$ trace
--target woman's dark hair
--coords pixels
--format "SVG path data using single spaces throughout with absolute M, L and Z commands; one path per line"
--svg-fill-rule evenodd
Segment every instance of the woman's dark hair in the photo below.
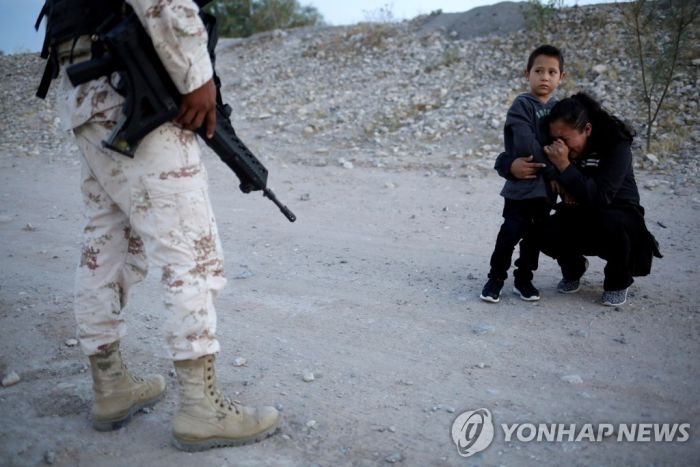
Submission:
M 591 138 L 598 143 L 609 144 L 622 140 L 631 142 L 636 133 L 624 122 L 607 111 L 594 99 L 586 93 L 580 92 L 558 102 L 551 110 L 547 118 L 547 123 L 550 124 L 556 121 L 561 121 L 582 132 L 588 122 L 592 124 Z

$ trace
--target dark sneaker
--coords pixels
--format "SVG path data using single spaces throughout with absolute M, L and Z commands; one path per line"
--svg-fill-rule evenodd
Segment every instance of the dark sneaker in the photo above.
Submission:
M 519 295 L 522 300 L 529 301 L 536 301 L 540 299 L 540 294 L 538 290 L 534 286 L 531 281 L 525 281 L 516 280 L 514 283 L 513 292 Z
M 485 285 L 481 293 L 480 298 L 485 301 L 493 303 L 498 303 L 500 300 L 500 293 L 502 288 L 504 284 L 504 280 L 489 279 Z
M 557 290 L 559 293 L 568 294 L 577 292 L 580 288 L 580 279 L 573 280 L 569 280 L 563 279 L 557 284 Z
M 580 277 L 579 279 L 571 280 L 563 279 L 558 283 L 557 288 L 557 292 L 565 294 L 573 293 L 577 292 L 580 288 Z M 589 266 L 589 262 L 587 258 L 584 258 L 585 262 L 584 269 L 584 273 L 586 272 Z
M 626 301 L 628 288 L 620 290 L 614 291 L 604 291 L 602 295 L 601 301 L 603 305 L 610 306 L 616 306 L 623 305 Z

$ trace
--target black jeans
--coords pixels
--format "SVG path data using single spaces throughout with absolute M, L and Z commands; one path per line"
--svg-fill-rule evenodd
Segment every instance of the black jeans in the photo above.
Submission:
M 515 280 L 532 280 L 533 271 L 537 270 L 539 254 L 539 244 L 534 237 L 538 230 L 537 225 L 548 218 L 551 207 L 550 203 L 544 198 L 520 200 L 505 199 L 503 214 L 504 221 L 498 234 L 495 247 L 490 262 L 490 271 L 488 277 L 492 279 L 503 280 L 507 279 L 507 272 L 511 265 L 512 257 L 515 246 L 520 242 L 520 256 L 515 262 L 516 269 L 513 273 Z
M 651 236 L 646 228 L 641 207 L 631 205 L 627 206 L 609 206 L 593 209 L 578 207 L 563 207 L 541 224 L 542 230 L 537 236 L 540 241 L 541 251 L 557 260 L 561 268 L 563 278 L 567 280 L 578 280 L 585 271 L 585 256 L 598 256 L 607 261 L 604 271 L 604 290 L 610 291 L 625 289 L 633 283 L 633 277 L 635 260 L 634 254 L 646 253 L 635 247 Z

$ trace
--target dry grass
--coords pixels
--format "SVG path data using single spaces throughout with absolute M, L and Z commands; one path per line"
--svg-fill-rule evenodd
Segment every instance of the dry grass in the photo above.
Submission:
M 388 39 L 398 35 L 397 29 L 391 25 L 374 23 L 360 23 L 332 36 L 328 39 L 317 42 L 308 47 L 302 54 L 305 57 L 310 57 L 323 58 L 346 55 L 360 55 L 368 52 L 379 51 L 386 49 Z

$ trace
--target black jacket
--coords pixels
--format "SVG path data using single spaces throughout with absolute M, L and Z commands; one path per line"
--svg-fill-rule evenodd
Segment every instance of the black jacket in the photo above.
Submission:
M 577 208 L 588 212 L 600 210 L 615 210 L 628 220 L 625 224 L 625 230 L 631 241 L 630 269 L 632 276 L 644 276 L 650 273 L 653 256 L 662 258 L 657 241 L 647 228 L 644 219 L 644 210 L 640 203 L 640 198 L 634 175 L 632 163 L 631 142 L 621 140 L 607 148 L 597 147 L 594 142 L 590 152 L 582 158 L 575 161 L 559 174 L 558 181 L 575 199 L 578 204 Z
M 640 205 L 640 198 L 633 171 L 631 147 L 628 141 L 619 141 L 610 148 L 602 149 L 594 149 L 582 159 L 576 160 L 559 175 L 558 181 L 580 204 L 592 207 L 625 204 Z

